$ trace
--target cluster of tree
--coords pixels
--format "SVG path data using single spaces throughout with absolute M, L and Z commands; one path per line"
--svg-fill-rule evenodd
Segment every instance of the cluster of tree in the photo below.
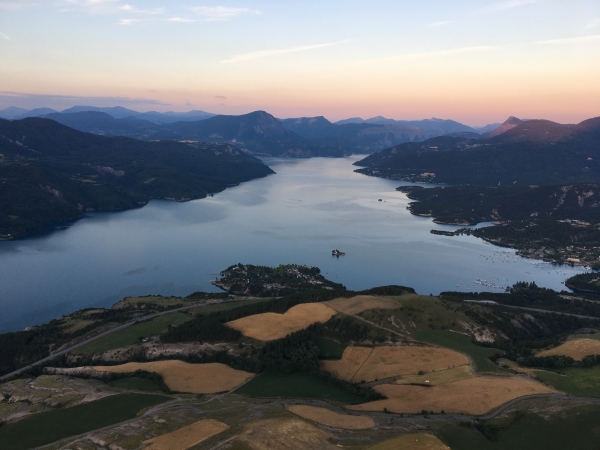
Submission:
M 408 206 L 413 214 L 434 216 L 438 223 L 476 223 L 495 220 L 529 220 L 533 217 L 550 217 L 554 219 L 589 220 L 600 220 L 600 212 L 596 206 L 600 196 L 600 184 L 588 184 L 538 186 L 524 185 L 500 186 L 460 186 L 438 187 L 427 189 L 417 186 L 403 186 L 396 189 L 407 194 L 410 199 L 417 200 Z
M 579 291 L 585 292 L 600 293 L 600 274 L 596 272 L 588 273 L 579 274 L 569 278 L 565 281 L 565 285 L 570 288 Z
M 161 335 L 161 341 L 166 342 L 203 341 L 213 342 L 218 341 L 230 342 L 238 340 L 241 335 L 236 331 L 226 327 L 224 323 L 248 316 L 270 312 L 283 314 L 290 308 L 301 303 L 320 302 L 342 297 L 350 297 L 357 294 L 346 290 L 318 290 L 316 291 L 305 291 L 282 298 L 248 305 L 243 305 L 230 310 L 216 312 L 206 316 L 202 316 L 170 329 Z
M 83 336 L 96 329 L 110 322 L 124 323 L 132 318 L 129 312 L 108 309 L 91 316 L 95 322 L 74 331 L 70 331 L 64 327 L 64 319 L 55 319 L 46 324 L 34 327 L 25 331 L 12 332 L 0 334 L 0 375 L 11 372 L 49 355 L 51 350 L 56 349 L 78 337 Z M 82 310 L 70 315 L 68 319 L 76 319 L 86 313 L 87 310 Z
M 327 289 L 344 290 L 344 286 L 326 279 L 320 272 L 320 268 L 294 264 L 286 265 L 281 265 L 277 267 L 259 266 L 248 264 L 244 265 L 240 263 L 221 271 L 222 278 L 214 281 L 213 284 L 222 288 L 233 294 L 263 297 L 269 297 L 289 295 L 304 290 Z
M 42 229 L 54 223 L 80 218 L 86 210 L 121 210 L 140 206 L 155 198 L 186 200 L 202 198 L 236 184 L 273 173 L 271 169 L 259 160 L 227 144 L 198 144 L 194 146 L 174 141 L 150 142 L 120 137 L 109 138 L 80 132 L 46 119 L 32 118 L 11 122 L 0 119 L 0 153 L 5 158 L 0 168 L 0 233 L 4 237 L 19 237 Z

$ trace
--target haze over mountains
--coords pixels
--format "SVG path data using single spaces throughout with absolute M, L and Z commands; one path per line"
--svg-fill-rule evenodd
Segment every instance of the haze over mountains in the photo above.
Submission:
M 263 111 L 240 115 L 215 115 L 202 111 L 192 111 L 185 113 L 166 113 L 150 112 L 142 113 L 118 106 L 110 107 L 76 106 L 59 112 L 46 107 L 28 111 L 14 106 L 0 111 L 0 116 L 13 121 L 28 117 L 42 117 L 54 120 L 77 130 L 107 136 L 124 136 L 145 140 L 194 140 L 210 142 L 227 142 L 259 156 L 309 157 L 314 156 L 342 156 L 354 153 L 371 153 L 406 142 L 419 142 L 433 137 L 456 133 L 481 133 L 495 128 L 494 124 L 479 130 L 451 120 L 431 119 L 416 121 L 399 121 L 378 116 L 367 120 L 353 118 L 333 123 L 321 116 L 285 119 L 278 119 Z

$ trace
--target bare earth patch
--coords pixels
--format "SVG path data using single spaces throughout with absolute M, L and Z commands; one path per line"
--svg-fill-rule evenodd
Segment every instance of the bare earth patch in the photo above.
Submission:
M 431 411 L 438 413 L 442 411 L 449 413 L 462 413 L 474 415 L 482 415 L 516 398 L 530 395 L 555 393 L 555 391 L 539 383 L 519 378 L 474 377 L 456 382 L 429 387 L 384 384 L 377 386 L 374 389 L 389 398 L 359 405 L 348 406 L 349 409 L 360 411 L 381 411 L 385 408 L 391 412 L 417 414 L 424 410 Z
M 400 346 L 398 347 L 376 347 L 369 352 L 367 348 L 361 347 L 348 347 L 345 351 L 341 360 L 337 361 L 324 361 L 322 365 L 323 369 L 346 381 L 359 382 L 363 380 L 367 382 L 403 375 L 416 374 L 420 371 L 427 372 L 433 372 L 470 364 L 466 356 L 452 350 L 443 348 L 408 346 Z
M 600 355 L 600 341 L 591 339 L 583 338 L 585 339 L 576 339 L 568 341 L 555 348 L 538 353 L 536 356 L 541 357 L 557 355 L 562 355 L 571 357 L 575 360 L 581 361 L 585 357 L 591 355 Z
M 358 416 L 338 413 L 325 408 L 317 407 L 306 405 L 293 405 L 286 408 L 291 412 L 302 417 L 330 427 L 346 429 L 367 429 L 373 427 L 375 424 L 373 418 L 366 416 Z
M 450 447 L 447 446 L 436 437 L 430 434 L 421 433 L 417 434 L 408 434 L 376 445 L 368 448 L 368 450 L 450 450 Z
M 364 295 L 360 295 L 350 298 L 339 298 L 325 302 L 323 303 L 336 311 L 350 315 L 354 315 L 370 309 L 397 309 L 402 305 L 394 300 L 374 296 Z
M 435 372 L 426 373 L 422 375 L 403 375 L 400 379 L 396 380 L 396 384 L 420 384 L 432 386 L 442 384 L 450 383 L 473 377 L 473 374 L 470 366 L 465 365 Z
M 308 303 L 297 305 L 291 308 L 283 314 L 269 313 L 257 314 L 232 321 L 224 324 L 239 331 L 245 336 L 264 341 L 279 339 L 284 337 L 291 333 L 304 329 L 314 323 L 320 322 L 324 323 L 337 313 L 334 310 L 322 303 Z
M 365 362 L 374 349 L 367 347 L 360 347 L 350 346 L 345 349 L 341 360 L 327 360 L 321 361 L 321 367 L 336 377 L 346 381 L 351 381 L 356 373 Z
M 94 370 L 101 372 L 127 373 L 141 370 L 157 373 L 162 376 L 165 383 L 171 391 L 204 394 L 211 394 L 233 390 L 254 376 L 252 373 L 234 369 L 226 365 L 218 363 L 198 364 L 190 364 L 176 360 L 161 361 L 141 363 L 132 362 L 115 366 L 95 366 Z
M 179 429 L 173 432 L 144 441 L 144 444 L 150 444 L 144 450 L 185 450 L 196 445 L 201 442 L 229 428 L 225 423 L 212 419 L 201 420 L 190 425 Z
M 255 450 L 266 450 L 315 449 L 331 450 L 339 448 L 329 442 L 332 435 L 300 419 L 268 419 L 250 424 L 244 433 L 237 438 Z

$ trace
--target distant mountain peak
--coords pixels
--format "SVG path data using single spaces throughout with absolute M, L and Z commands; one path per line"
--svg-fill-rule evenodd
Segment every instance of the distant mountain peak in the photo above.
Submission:
M 510 116 L 506 121 L 502 123 L 499 127 L 492 131 L 484 135 L 485 137 L 489 138 L 497 136 L 515 127 L 524 122 L 521 120 L 514 116 Z

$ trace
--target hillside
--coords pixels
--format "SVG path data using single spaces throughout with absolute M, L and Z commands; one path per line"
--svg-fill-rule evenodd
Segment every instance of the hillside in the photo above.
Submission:
M 228 144 L 199 144 L 191 145 L 175 142 L 147 142 L 121 137 L 109 138 L 77 131 L 47 119 L 31 118 L 17 121 L 0 120 L 0 235 L 3 239 L 19 237 L 38 231 L 52 224 L 82 217 L 86 211 L 101 210 L 121 210 L 140 206 L 157 197 L 181 201 L 205 197 L 210 194 L 222 191 L 229 186 L 273 173 L 271 169 L 255 158 Z
M 535 184 L 540 185 L 600 182 L 600 167 L 598 163 L 600 156 L 600 118 L 593 118 L 576 125 L 565 125 L 543 120 L 532 120 L 521 123 L 495 137 L 478 139 L 471 136 L 449 136 L 431 139 L 418 144 L 406 143 L 375 153 L 355 164 L 366 168 L 356 171 L 366 174 L 410 181 L 421 181 L 450 184 L 491 185 Z

